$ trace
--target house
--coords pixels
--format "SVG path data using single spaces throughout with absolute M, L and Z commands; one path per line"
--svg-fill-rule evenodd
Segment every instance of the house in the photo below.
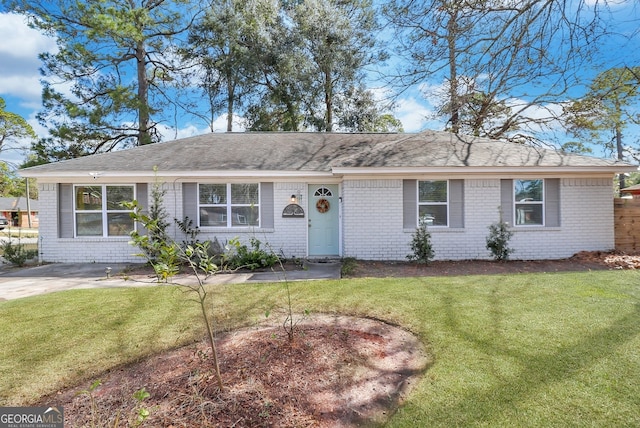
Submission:
M 633 198 L 639 198 L 640 196 L 640 184 L 636 184 L 625 188 L 620 190 L 621 195 L 628 195 Z
M 637 167 L 622 163 L 531 146 L 437 132 L 410 134 L 266 133 L 214 133 L 23 169 L 21 175 L 39 180 L 41 251 L 44 262 L 142 262 L 128 242 L 134 224 L 119 202 L 135 199 L 148 208 L 154 182 L 164 188 L 164 206 L 171 219 L 191 219 L 201 228 L 200 240 L 217 238 L 219 243 L 237 237 L 246 243 L 253 236 L 285 256 L 316 258 L 349 257 L 372 260 L 405 260 L 420 217 L 428 223 L 436 259 L 487 259 L 486 239 L 489 225 L 502 219 L 510 224 L 515 233 L 510 242 L 514 259 L 566 258 L 582 250 L 608 250 L 614 248 L 613 177 L 618 173 L 635 171 Z M 179 241 L 184 238 L 174 223 L 168 230 Z
M 0 197 L 0 215 L 2 215 L 9 220 L 9 227 L 28 227 L 37 228 L 39 223 L 38 208 L 38 200 L 29 199 L 27 204 L 27 198 L 23 197 Z

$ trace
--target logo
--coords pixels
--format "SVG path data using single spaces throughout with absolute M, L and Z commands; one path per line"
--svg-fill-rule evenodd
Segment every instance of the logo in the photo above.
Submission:
M 64 428 L 63 407 L 0 407 L 0 428 Z

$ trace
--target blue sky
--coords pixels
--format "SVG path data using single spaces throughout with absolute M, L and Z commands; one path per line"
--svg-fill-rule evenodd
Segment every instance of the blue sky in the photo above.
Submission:
M 39 136 L 46 136 L 46 129 L 39 124 L 35 117 L 41 107 L 40 62 L 37 55 L 41 52 L 54 51 L 56 47 L 54 39 L 45 36 L 27 27 L 22 16 L 9 13 L 0 13 L 0 92 L 0 96 L 4 98 L 7 104 L 7 110 L 19 114 L 29 122 Z M 634 0 L 617 0 L 612 3 L 612 29 L 621 35 L 603 41 L 605 55 L 593 60 L 612 66 L 640 64 L 640 12 L 639 7 Z M 394 115 L 402 121 L 405 131 L 415 132 L 427 129 L 442 129 L 443 124 L 429 119 L 432 113 L 432 106 L 421 94 L 421 90 L 417 89 L 404 92 L 398 99 Z M 170 139 L 184 137 L 209 132 L 206 124 L 197 122 L 193 119 L 185 119 L 175 128 L 166 127 L 163 131 L 164 139 Z M 18 150 L 6 150 L 0 153 L 0 160 L 19 162 L 23 157 Z M 434 93 L 442 86 L 442 82 L 423 82 L 422 88 L 429 87 Z M 219 117 L 214 125 L 214 129 L 221 131 L 225 129 L 226 117 Z M 580 70 L 581 73 L 595 75 L 596 70 Z M 638 140 L 639 134 L 626 136 Z

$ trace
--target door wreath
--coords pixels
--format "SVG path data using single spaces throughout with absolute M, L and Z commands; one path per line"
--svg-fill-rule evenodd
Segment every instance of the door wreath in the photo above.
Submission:
M 330 208 L 330 204 L 328 200 L 323 198 L 322 198 L 317 201 L 316 206 L 318 212 L 323 213 L 327 212 Z

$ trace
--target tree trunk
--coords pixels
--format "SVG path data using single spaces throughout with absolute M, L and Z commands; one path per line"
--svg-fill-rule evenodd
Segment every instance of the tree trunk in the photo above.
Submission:
M 325 132 L 332 132 L 333 110 L 332 102 L 333 103 L 332 89 L 331 74 L 330 70 L 325 70 L 325 80 L 324 85 L 326 114 L 325 115 L 326 120 L 325 127 Z
M 149 131 L 150 116 L 148 98 L 148 88 L 149 84 L 147 76 L 146 61 L 145 63 L 146 54 L 146 50 L 143 42 L 138 42 L 136 48 L 137 71 L 138 87 L 138 144 L 139 146 L 153 143 Z
M 460 107 L 458 91 L 457 68 L 456 45 L 456 40 L 458 30 L 456 21 L 457 19 L 457 12 L 451 12 L 449 21 L 447 24 L 448 35 L 447 33 L 450 77 L 450 86 L 449 90 L 450 104 L 450 110 L 451 132 L 458 134 L 460 129 L 459 122 L 459 113 Z
M 233 116 L 234 102 L 235 92 L 234 85 L 231 81 L 230 76 L 227 76 L 227 123 L 226 132 L 232 132 L 233 122 Z

